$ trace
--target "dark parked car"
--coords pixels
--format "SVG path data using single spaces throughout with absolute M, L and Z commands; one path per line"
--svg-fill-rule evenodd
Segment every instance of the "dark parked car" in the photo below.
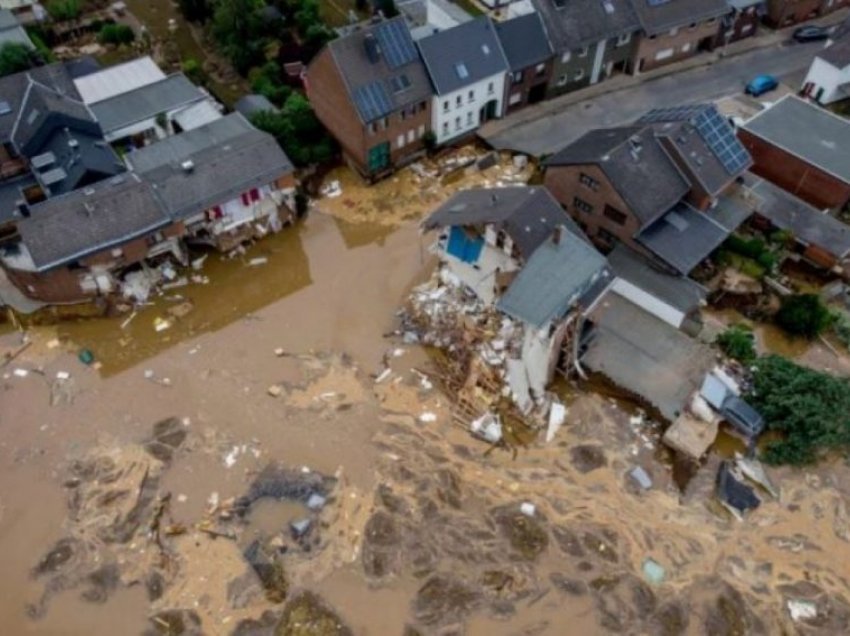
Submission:
M 795 29 L 792 35 L 793 39 L 799 42 L 808 42 L 828 39 L 830 30 L 824 27 L 813 25 L 807 25 Z

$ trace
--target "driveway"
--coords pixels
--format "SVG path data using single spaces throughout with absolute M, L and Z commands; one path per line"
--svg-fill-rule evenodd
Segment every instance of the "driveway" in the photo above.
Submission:
M 720 59 L 712 64 L 646 81 L 555 109 L 550 105 L 557 104 L 557 99 L 532 108 L 540 108 L 541 116 L 529 121 L 528 114 L 522 111 L 518 115 L 498 121 L 480 131 L 480 136 L 494 148 L 511 150 L 537 156 L 552 154 L 592 129 L 629 123 L 652 108 L 680 105 L 715 100 L 741 92 L 744 85 L 757 74 L 767 73 L 796 82 L 808 67 L 816 51 L 823 47 L 822 41 L 803 44 L 786 42 Z M 771 99 L 770 93 L 762 99 Z

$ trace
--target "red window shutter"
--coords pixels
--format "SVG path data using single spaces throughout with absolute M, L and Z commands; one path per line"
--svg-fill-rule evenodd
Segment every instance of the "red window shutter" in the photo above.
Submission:
M 259 201 L 260 197 L 259 191 L 256 187 L 250 190 L 251 200 L 254 202 Z
M 249 197 L 249 193 L 241 193 L 241 198 L 243 205 L 249 205 L 250 201 Z

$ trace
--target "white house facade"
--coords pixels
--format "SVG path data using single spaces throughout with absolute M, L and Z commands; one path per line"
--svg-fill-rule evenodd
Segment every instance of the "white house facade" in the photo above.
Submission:
M 848 91 L 848 83 L 850 83 L 850 62 L 840 67 L 824 59 L 820 56 L 816 56 L 813 60 L 802 86 L 802 90 L 804 95 L 824 105 L 845 99 L 850 97 L 850 91 Z
M 434 95 L 432 107 L 432 129 L 436 135 L 437 143 L 441 144 L 474 131 L 485 122 L 503 116 L 503 101 L 506 73 L 499 73 L 444 95 Z

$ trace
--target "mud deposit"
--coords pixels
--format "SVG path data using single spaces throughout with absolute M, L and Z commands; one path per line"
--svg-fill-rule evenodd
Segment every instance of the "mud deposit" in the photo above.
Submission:
M 317 215 L 301 233 L 313 283 L 258 310 L 253 321 L 238 320 L 151 356 L 143 364 L 103 377 L 78 362 L 68 347 L 49 348 L 50 334 L 33 333 L 33 345 L 0 372 L 0 607 L 5 633 L 281 636 L 371 634 L 836 634 L 849 632 L 850 467 L 838 461 L 805 471 L 770 471 L 780 499 L 759 493 L 764 503 L 741 523 L 733 519 L 712 497 L 718 459 L 709 459 L 681 493 L 667 463 L 659 461 L 658 430 L 605 397 L 570 387 L 567 423 L 549 445 L 535 442 L 514 456 L 474 440 L 451 421 L 449 403 L 436 387 L 428 357 L 418 347 L 387 339 L 396 306 L 421 269 L 416 229 L 407 226 L 382 238 L 383 245 L 348 248 L 336 222 Z M 648 491 L 638 491 L 627 474 L 640 464 L 653 480 Z M 664 570 L 660 582 L 644 574 L 648 558 Z M 15 335 L 0 336 L 0 351 L 17 348 Z M 64 389 L 55 390 L 58 372 L 71 374 Z

